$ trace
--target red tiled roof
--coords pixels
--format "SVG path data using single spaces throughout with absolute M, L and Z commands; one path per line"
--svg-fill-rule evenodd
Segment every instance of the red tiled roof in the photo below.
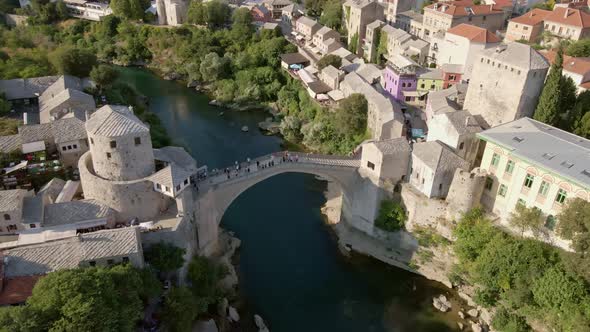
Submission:
M 464 37 L 468 39 L 473 42 L 486 43 L 495 43 L 500 42 L 500 39 L 493 33 L 486 29 L 468 24 L 462 23 L 448 30 L 447 33 L 448 33 Z
M 502 10 L 504 8 L 513 8 L 515 5 L 513 1 L 514 0 L 494 0 L 494 9 L 498 10 Z
M 545 21 L 558 23 L 573 26 L 581 27 L 585 28 L 590 27 L 590 14 L 587 13 L 578 9 L 556 7 L 551 14 L 546 17 Z
M 32 291 L 34 287 L 37 282 L 42 276 L 20 276 L 22 277 L 8 278 L 3 279 L 3 286 L 0 292 L 0 306 L 17 304 L 25 302 L 27 298 L 32 295 Z
M 493 8 L 494 5 L 474 5 L 472 1 L 468 0 L 463 0 L 461 1 L 445 2 L 437 3 L 427 6 L 426 8 L 439 12 L 440 12 L 456 17 L 468 16 L 472 11 L 472 15 L 497 14 L 503 14 L 503 11 Z
M 581 58 L 571 57 L 563 54 L 563 70 L 566 71 L 582 75 L 584 75 L 590 71 L 590 58 Z M 541 55 L 546 58 L 548 62 L 553 63 L 555 59 L 556 55 L 556 51 L 540 51 Z
M 552 14 L 552 11 L 546 10 L 536 8 L 525 14 L 515 18 L 514 18 L 509 21 L 521 24 L 533 26 L 543 22 L 545 18 Z

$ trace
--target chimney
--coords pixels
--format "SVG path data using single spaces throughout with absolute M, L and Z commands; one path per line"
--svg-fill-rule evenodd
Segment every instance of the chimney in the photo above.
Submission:
M 489 7 L 490 11 L 493 11 L 493 4 L 490 4 Z
M 566 6 L 564 13 L 564 18 L 567 18 L 568 16 L 568 12 L 569 10 Z

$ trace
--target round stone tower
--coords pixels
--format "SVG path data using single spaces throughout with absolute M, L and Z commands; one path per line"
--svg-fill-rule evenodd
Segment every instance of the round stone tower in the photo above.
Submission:
M 480 205 L 480 201 L 482 196 L 486 179 L 486 173 L 478 168 L 475 168 L 470 172 L 459 169 L 456 170 L 447 196 L 445 201 L 448 203 L 447 218 L 457 220 L 461 214 L 475 207 Z
M 128 107 L 107 105 L 98 110 L 87 119 L 86 126 L 94 172 L 102 178 L 115 181 L 129 181 L 144 178 L 154 173 L 155 169 L 153 150 L 148 126 L 138 119 Z

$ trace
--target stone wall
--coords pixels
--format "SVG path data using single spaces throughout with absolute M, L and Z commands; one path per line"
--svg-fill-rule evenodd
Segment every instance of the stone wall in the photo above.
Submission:
M 154 191 L 152 182 L 144 179 L 129 181 L 111 181 L 96 175 L 92 167 L 92 157 L 89 151 L 80 158 L 78 165 L 85 199 L 94 199 L 114 209 L 117 213 L 117 220 L 122 221 L 128 221 L 136 217 L 141 221 L 149 221 L 167 209 L 168 206 L 172 203 L 172 199 L 165 196 Z

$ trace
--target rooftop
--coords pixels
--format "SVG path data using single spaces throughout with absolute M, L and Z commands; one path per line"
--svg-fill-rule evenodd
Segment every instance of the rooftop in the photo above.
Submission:
M 460 135 L 470 133 L 477 133 L 482 131 L 482 127 L 474 116 L 467 111 L 461 110 L 459 111 L 443 113 L 438 116 L 446 117 L 448 121 L 457 132 Z
M 543 22 L 547 16 L 553 13 L 551 11 L 537 8 L 535 8 L 530 11 L 518 17 L 512 19 L 509 21 L 520 24 L 533 26 Z
M 193 174 L 181 167 L 174 164 L 170 164 L 152 175 L 148 178 L 153 182 L 165 186 L 171 189 L 176 188 L 176 186 L 180 185 Z
M 375 1 L 369 0 L 347 0 L 346 2 L 345 0 L 344 6 L 349 6 L 357 8 L 363 8 L 369 5 Z
M 83 121 L 75 117 L 67 118 L 61 119 L 51 122 L 53 135 L 56 144 L 68 142 L 84 139 L 87 137 L 86 129 Z
M 488 30 L 483 28 L 478 27 L 473 25 L 462 23 L 448 30 L 447 29 L 447 33 L 459 36 L 466 38 L 472 42 L 483 43 L 499 43 L 501 40 L 494 34 Z
M 427 167 L 436 172 L 440 170 L 445 171 L 454 170 L 458 168 L 467 170 L 469 167 L 469 163 L 457 155 L 447 146 L 439 141 L 431 141 L 427 142 L 422 142 L 414 144 L 412 153 L 414 158 L 421 160 Z
M 296 22 L 297 24 L 301 24 L 310 27 L 312 27 L 319 24 L 318 22 L 306 16 L 301 16 L 303 17 L 298 18 Z
M 441 66 L 442 71 L 445 73 L 463 73 L 463 65 L 457 64 L 450 64 L 446 63 Z
M 3 153 L 9 153 L 20 149 L 22 144 L 21 138 L 20 134 L 13 134 L 15 135 L 0 136 L 0 152 Z
M 584 11 L 577 9 L 570 8 L 556 7 L 550 15 L 546 16 L 545 21 L 558 23 L 566 25 L 574 26 L 584 28 L 590 27 L 590 14 Z
M 27 195 L 27 191 L 23 189 L 15 189 L 11 190 L 0 190 L 0 212 L 6 212 L 18 210 L 22 209 L 24 197 Z
M 399 152 L 411 152 L 411 148 L 408 141 L 405 137 L 399 137 L 401 138 L 396 138 L 379 141 L 372 142 L 377 148 L 380 151 L 385 155 L 393 154 Z
M 474 5 L 472 1 L 468 0 L 464 0 L 462 1 L 458 1 L 435 3 L 424 8 L 426 9 L 435 11 L 449 15 L 455 17 L 461 17 L 466 16 L 477 15 L 504 14 L 502 10 L 494 9 L 492 5 Z
M 125 106 L 105 105 L 92 114 L 90 118 L 86 122 L 86 128 L 87 132 L 98 136 L 113 137 L 124 136 L 130 134 L 149 131 L 149 127 L 138 118 L 133 113 L 129 108 Z
M 420 79 L 432 79 L 437 80 L 435 79 L 442 80 L 443 78 L 443 73 L 441 69 L 440 68 L 436 68 L 434 69 L 427 69 L 422 73 L 419 76 Z
M 517 120 L 488 129 L 478 134 L 480 138 L 499 145 L 509 150 L 513 154 L 586 188 L 590 188 L 590 141 L 581 137 L 547 125 L 529 118 L 522 118 Z
M 581 75 L 586 75 L 590 70 L 590 58 L 581 58 L 571 57 L 564 54 L 563 57 L 563 70 Z M 555 61 L 556 53 L 555 51 L 547 51 L 545 50 L 540 52 L 547 60 L 551 64 Z
M 501 44 L 497 47 L 484 50 L 479 54 L 485 57 L 526 70 L 544 69 L 549 67 L 547 60 L 538 52 L 530 46 L 516 42 L 510 42 L 506 44 Z
M 189 171 L 193 172 L 197 172 L 197 164 L 193 157 L 188 154 L 184 148 L 180 147 L 171 146 L 167 146 L 159 149 L 154 149 L 154 158 L 157 160 L 163 161 L 167 163 L 173 163 Z
M 397 14 L 396 16 L 399 17 L 406 17 L 412 20 L 413 20 L 417 21 L 421 23 L 423 20 L 423 15 L 413 10 L 409 10 Z
M 79 222 L 96 220 L 105 218 L 114 217 L 115 212 L 107 206 L 102 204 L 97 201 L 88 199 L 90 200 L 81 200 L 59 203 L 49 204 L 44 207 L 44 217 L 43 226 L 48 227 L 69 224 L 74 224 Z
M 319 29 L 316 33 L 318 35 L 324 35 L 332 31 L 334 31 L 334 30 L 326 26 L 323 26 L 323 27 Z
M 0 306 L 13 305 L 24 303 L 32 294 L 32 291 L 35 285 L 40 278 L 40 276 L 21 276 L 23 277 L 6 278 L 4 279 L 0 278 L 1 283 L 3 280 L 3 284 L 0 288 Z
M 310 61 L 303 55 L 297 52 L 295 53 L 289 53 L 280 55 L 281 61 L 282 61 L 290 65 L 291 64 L 309 63 Z
M 40 244 L 26 245 L 4 250 L 3 254 L 5 258 L 5 277 L 10 278 L 24 276 L 44 275 L 57 270 L 75 268 L 79 267 L 80 263 L 104 258 L 126 256 L 142 252 L 139 233 L 137 227 L 125 227 L 127 228 L 114 229 L 82 234 Z
M 41 77 L 22 79 L 0 80 L 0 93 L 4 93 L 7 99 L 8 100 L 12 100 L 38 97 L 50 86 L 58 80 L 60 76 L 44 76 L 46 77 Z

